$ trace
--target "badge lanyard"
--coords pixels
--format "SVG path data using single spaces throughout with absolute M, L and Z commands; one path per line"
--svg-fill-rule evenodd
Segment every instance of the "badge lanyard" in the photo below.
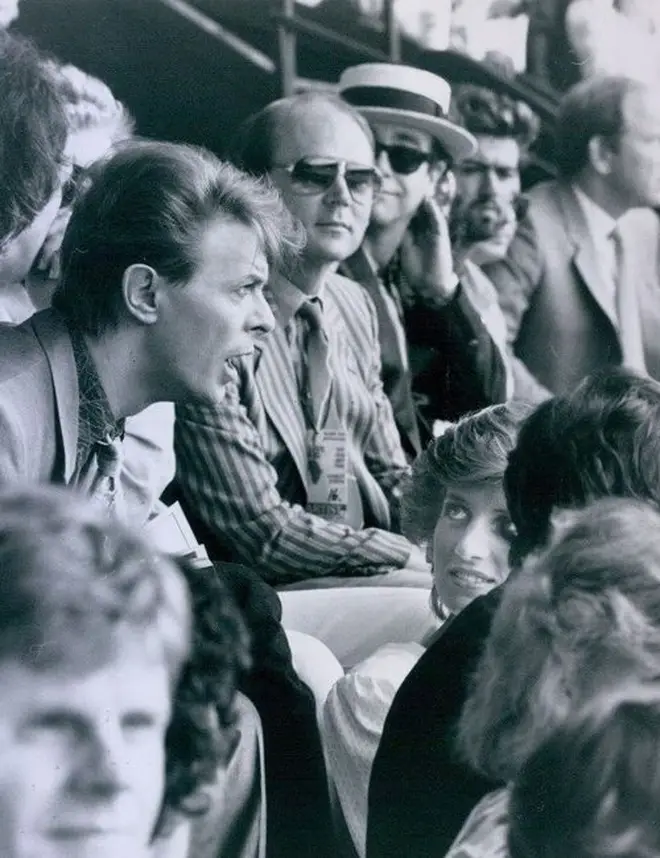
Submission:
M 332 390 L 335 383 L 334 378 L 318 425 L 315 425 L 314 409 L 309 390 L 303 389 L 301 398 L 307 425 L 307 511 L 331 521 L 339 521 L 357 528 L 362 527 L 362 507 L 358 488 L 355 480 L 350 473 L 347 433 L 340 420 Z M 301 352 L 304 369 L 303 378 L 308 377 L 307 356 L 303 348 Z

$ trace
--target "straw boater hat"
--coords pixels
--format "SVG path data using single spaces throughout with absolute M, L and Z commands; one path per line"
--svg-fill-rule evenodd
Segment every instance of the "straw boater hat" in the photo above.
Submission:
M 451 86 L 442 78 L 428 71 L 413 67 L 389 63 L 369 63 L 350 67 L 342 73 L 339 83 L 339 93 L 347 101 L 358 109 L 368 121 L 397 123 L 409 128 L 426 132 L 439 141 L 453 160 L 459 160 L 474 152 L 477 142 L 470 133 L 447 119 L 451 96 Z

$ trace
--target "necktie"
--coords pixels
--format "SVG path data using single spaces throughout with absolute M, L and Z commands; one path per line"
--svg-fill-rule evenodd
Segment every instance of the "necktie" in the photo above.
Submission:
M 623 251 L 623 244 L 617 227 L 609 234 L 614 248 L 615 270 L 614 276 L 615 292 L 615 302 L 619 327 L 623 364 L 628 367 L 639 372 L 645 373 L 646 369 L 643 345 L 643 339 L 637 292 L 637 285 L 633 278 L 627 276 L 625 255 Z
M 298 311 L 299 317 L 305 322 L 307 330 L 304 339 L 304 366 L 303 379 L 305 388 L 303 401 L 308 418 L 313 427 L 318 431 L 322 429 L 326 420 L 332 385 L 332 377 L 329 361 L 329 346 L 328 339 L 323 329 L 322 307 L 318 298 L 314 298 L 305 302 Z

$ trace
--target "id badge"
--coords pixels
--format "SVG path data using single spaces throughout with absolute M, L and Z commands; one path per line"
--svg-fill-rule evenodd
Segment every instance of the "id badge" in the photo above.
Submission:
M 325 429 L 318 432 L 310 432 L 308 451 L 308 494 L 307 511 L 329 520 L 346 520 L 348 507 L 348 474 L 347 435 L 344 430 Z

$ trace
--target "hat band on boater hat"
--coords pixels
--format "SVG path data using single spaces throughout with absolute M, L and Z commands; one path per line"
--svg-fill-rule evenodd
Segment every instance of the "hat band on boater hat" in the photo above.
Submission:
M 365 63 L 345 69 L 341 75 L 338 88 L 341 97 L 361 113 L 374 128 L 384 123 L 427 134 L 439 143 L 449 160 L 455 161 L 465 157 L 476 149 L 476 140 L 471 134 L 449 119 L 451 87 L 443 78 L 425 70 L 414 67 L 390 63 Z
M 362 107 L 387 108 L 424 114 L 436 118 L 447 119 L 447 114 L 435 100 L 415 93 L 394 88 L 374 86 L 344 88 L 341 94 L 343 98 L 355 107 Z

